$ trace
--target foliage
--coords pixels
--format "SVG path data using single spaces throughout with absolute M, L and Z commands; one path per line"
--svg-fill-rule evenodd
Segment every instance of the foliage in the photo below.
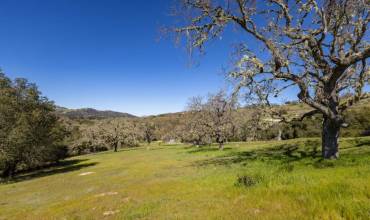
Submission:
M 38 167 L 48 163 L 53 163 L 67 156 L 67 149 L 63 144 L 63 140 L 67 133 L 65 129 L 59 121 L 57 116 L 54 113 L 54 105 L 47 98 L 42 96 L 35 85 L 30 83 L 24 79 L 16 79 L 12 81 L 0 72 L 0 168 L 4 177 L 12 177 L 16 171 Z
M 240 186 L 249 187 L 253 186 L 259 183 L 259 182 L 263 179 L 259 176 L 242 175 L 237 178 L 236 186 Z

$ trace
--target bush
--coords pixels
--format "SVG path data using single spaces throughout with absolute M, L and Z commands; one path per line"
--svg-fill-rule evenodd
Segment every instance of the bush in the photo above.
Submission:
M 237 178 L 236 186 L 252 187 L 253 186 L 261 182 L 262 181 L 262 177 L 260 176 L 256 176 L 242 175 Z
M 75 145 L 70 149 L 69 154 L 70 155 L 74 155 L 74 156 L 78 155 L 82 155 L 92 153 L 100 152 L 104 151 L 108 151 L 109 150 L 108 147 L 100 145 L 94 145 L 90 142 L 89 141 L 85 141 L 80 144 Z

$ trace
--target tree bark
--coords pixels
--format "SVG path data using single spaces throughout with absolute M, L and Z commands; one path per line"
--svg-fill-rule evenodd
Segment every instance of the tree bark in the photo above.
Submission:
M 219 150 L 223 150 L 224 148 L 224 146 L 223 142 L 219 142 Z
M 118 143 L 119 142 L 115 143 L 114 148 L 114 152 L 117 152 L 118 147 Z
M 4 171 L 3 169 L 2 177 L 11 179 L 14 175 L 16 170 L 16 165 L 17 167 L 16 163 L 6 163 L 5 166 Z
M 282 131 L 280 127 L 279 128 L 278 130 L 277 141 L 281 141 L 282 139 Z
M 224 148 L 223 144 L 224 146 L 224 140 L 221 136 L 220 133 L 217 133 L 216 136 L 216 141 L 219 145 L 219 150 L 223 150 Z
M 324 116 L 323 126 L 322 135 L 322 155 L 324 159 L 335 159 L 339 158 L 338 143 L 339 134 L 340 130 L 340 124 L 336 121 L 327 117 Z

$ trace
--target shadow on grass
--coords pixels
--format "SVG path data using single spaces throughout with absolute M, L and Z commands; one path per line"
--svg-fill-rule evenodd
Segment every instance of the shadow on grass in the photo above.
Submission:
M 313 162 L 317 162 L 317 158 L 321 158 L 321 152 L 319 149 L 320 145 L 318 141 L 309 140 L 305 142 L 300 144 L 283 144 L 261 149 L 256 149 L 248 151 L 236 152 L 231 152 L 222 156 L 214 158 L 196 162 L 196 166 L 218 165 L 227 166 L 234 164 L 248 163 L 249 162 L 258 160 L 263 161 L 274 161 L 282 163 L 290 163 L 299 161 L 309 159 Z
M 32 171 L 23 172 L 19 172 L 16 176 L 9 180 L 0 180 L 0 183 L 12 183 L 30 180 L 33 179 L 52 175 L 65 173 L 80 170 L 89 167 L 94 166 L 98 164 L 97 162 L 83 163 L 81 163 L 87 161 L 87 159 L 75 159 L 73 160 L 69 160 L 61 161 L 58 163 L 54 165 L 40 169 Z
M 246 151 L 232 151 L 217 157 L 195 162 L 194 166 L 205 166 L 209 165 L 228 166 L 235 164 L 239 164 L 246 165 L 250 162 L 256 161 L 260 161 L 284 166 L 299 163 L 306 165 L 310 165 L 316 168 L 328 168 L 336 166 L 349 166 L 361 163 L 366 163 L 370 155 L 370 149 L 367 149 L 370 145 L 368 140 L 357 140 L 353 143 L 347 142 L 345 147 L 341 148 L 341 150 L 352 150 L 350 151 L 346 151 L 345 156 L 340 158 L 339 160 L 333 161 L 323 160 L 321 154 L 321 142 L 318 140 L 307 140 L 307 141 L 295 143 L 290 143 L 275 145 L 270 147 L 250 150 Z M 363 149 L 360 151 L 357 149 Z
M 227 151 L 233 149 L 229 147 L 226 147 L 221 151 L 219 149 L 218 147 L 207 146 L 204 146 L 200 147 L 192 147 L 190 148 L 188 147 L 184 149 L 191 149 L 187 152 L 189 153 L 193 153 L 210 152 L 215 152 L 219 151 L 221 152 L 223 151 Z
M 364 140 L 360 141 L 357 141 L 355 146 L 357 147 L 370 146 L 370 140 Z

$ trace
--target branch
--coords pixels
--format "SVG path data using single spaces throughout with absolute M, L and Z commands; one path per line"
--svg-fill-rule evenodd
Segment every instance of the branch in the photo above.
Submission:
M 304 118 L 313 116 L 313 115 L 321 113 L 320 112 L 320 111 L 316 109 L 314 110 L 313 110 L 309 112 L 304 113 L 299 119 L 299 121 L 302 121 Z

